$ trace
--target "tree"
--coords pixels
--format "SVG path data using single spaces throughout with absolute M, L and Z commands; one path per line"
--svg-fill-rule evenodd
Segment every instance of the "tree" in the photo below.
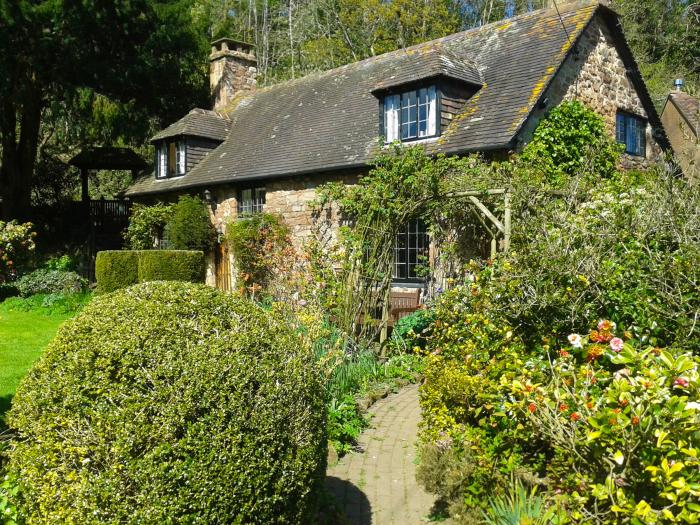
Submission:
M 1 214 L 6 217 L 25 217 L 29 212 L 31 189 L 39 150 L 42 121 L 50 110 L 68 115 L 67 107 L 84 96 L 102 96 L 116 104 L 126 104 L 138 109 L 135 115 L 147 121 L 149 117 L 168 122 L 178 118 L 194 103 L 206 103 L 205 41 L 192 26 L 189 13 L 190 1 L 119 0 L 111 2 L 92 0 L 77 2 L 70 0 L 0 0 L 0 88 L 1 109 L 0 114 L 0 178 Z

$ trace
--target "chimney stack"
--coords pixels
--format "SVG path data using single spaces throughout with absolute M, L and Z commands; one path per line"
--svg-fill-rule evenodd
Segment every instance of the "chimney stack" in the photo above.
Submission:
M 255 90 L 256 85 L 257 61 L 253 51 L 253 45 L 248 43 L 227 38 L 222 38 L 213 42 L 210 57 L 210 85 L 214 110 L 223 110 L 238 93 Z

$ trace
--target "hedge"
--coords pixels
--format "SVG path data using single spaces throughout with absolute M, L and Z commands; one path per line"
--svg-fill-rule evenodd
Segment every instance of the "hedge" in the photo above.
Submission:
M 159 280 L 197 282 L 204 282 L 205 276 L 205 262 L 204 253 L 200 251 L 172 250 L 123 250 L 119 251 L 102 251 L 97 254 L 96 265 L 97 292 L 105 293 L 130 286 L 139 283 Z
M 8 472 L 19 484 L 18 496 L 12 497 L 26 523 L 158 524 L 165 523 L 210 524 L 214 523 L 283 524 L 313 523 L 326 468 L 325 397 L 322 376 L 310 349 L 301 340 L 293 324 L 251 302 L 199 284 L 176 282 L 144 283 L 106 295 L 97 296 L 77 317 L 63 324 L 56 337 L 19 386 L 7 420 L 15 436 L 8 453 Z
M 138 251 L 102 251 L 97 253 L 95 268 L 95 274 L 97 285 L 97 291 L 100 293 L 106 293 L 138 283 Z
M 139 252 L 138 275 L 139 282 L 146 282 L 160 280 L 196 282 L 204 282 L 205 274 L 204 253 L 200 251 L 172 250 L 148 250 Z

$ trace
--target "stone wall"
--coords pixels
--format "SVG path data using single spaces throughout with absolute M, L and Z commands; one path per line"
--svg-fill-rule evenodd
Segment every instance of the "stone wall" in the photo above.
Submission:
M 604 22 L 598 18 L 594 18 L 577 42 L 578 54 L 571 53 L 553 80 L 545 95 L 548 100 L 547 107 L 536 110 L 525 125 L 523 136 L 525 141 L 529 140 L 540 119 L 545 115 L 546 111 L 558 105 L 565 100 L 579 100 L 604 118 L 609 132 L 614 138 L 616 126 L 616 113 L 620 110 L 648 119 L 647 114 L 633 84 L 627 75 L 627 69 L 614 44 L 614 39 Z M 646 158 L 624 154 L 622 161 L 624 168 L 640 168 L 647 167 L 662 156 L 662 151 L 652 134 L 651 126 L 647 124 L 646 136 L 647 140 Z

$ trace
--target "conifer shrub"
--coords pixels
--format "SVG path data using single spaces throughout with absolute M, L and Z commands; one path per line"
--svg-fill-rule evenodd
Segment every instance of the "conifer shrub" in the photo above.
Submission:
M 200 198 L 183 195 L 173 207 L 165 229 L 170 248 L 178 250 L 200 250 L 206 252 L 212 249 L 216 237 L 216 233 L 210 219 L 206 205 Z
M 108 293 L 138 283 L 138 252 L 125 250 L 121 251 L 117 250 L 111 250 L 107 251 L 102 251 L 97 253 L 95 265 L 95 275 L 98 293 Z
M 324 391 L 313 355 L 290 324 L 247 300 L 235 298 L 205 286 L 178 282 L 146 283 L 97 298 L 74 319 L 66 323 L 19 387 L 7 420 L 17 436 L 9 452 L 8 473 L 19 480 L 18 509 L 28 523 L 266 523 L 313 523 L 317 492 L 325 472 L 326 449 Z
M 159 280 L 197 282 L 204 282 L 205 266 L 204 253 L 200 251 L 176 250 L 147 250 L 139 252 L 138 269 L 139 282 L 146 282 Z

